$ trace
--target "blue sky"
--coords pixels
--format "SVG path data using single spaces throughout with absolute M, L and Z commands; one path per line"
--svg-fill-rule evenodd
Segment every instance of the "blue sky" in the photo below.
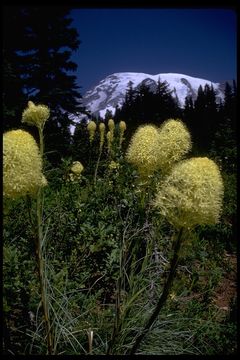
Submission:
M 101 80 L 114 72 L 140 72 L 154 74 L 171 72 L 184 74 L 218 82 L 227 80 L 236 79 L 237 49 L 236 41 L 237 31 L 237 21 L 235 11 L 228 9 L 166 9 L 156 8 L 152 9 L 130 8 L 126 9 L 80 8 L 72 10 L 70 14 L 73 20 L 72 26 L 77 29 L 81 43 L 78 50 L 74 52 L 72 58 L 78 65 L 78 69 L 76 73 L 82 95 Z

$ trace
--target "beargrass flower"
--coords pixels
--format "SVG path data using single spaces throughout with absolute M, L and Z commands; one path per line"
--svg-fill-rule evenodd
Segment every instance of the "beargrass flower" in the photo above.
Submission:
M 191 228 L 197 225 L 210 224 L 214 224 L 218 222 L 222 208 L 223 194 L 224 189 L 221 174 L 219 169 L 215 162 L 206 157 L 200 157 L 181 161 L 175 165 L 167 176 L 160 185 L 155 199 L 154 204 L 159 210 L 161 214 L 167 218 L 169 222 L 177 228 L 186 227 Z
M 114 132 L 115 124 L 113 119 L 109 119 L 108 124 L 109 131 L 113 134 Z
M 126 129 L 126 122 L 124 121 L 120 121 L 119 124 L 120 132 L 124 133 Z
M 108 131 L 106 135 L 107 139 L 107 145 L 109 154 L 111 151 L 113 139 L 113 133 L 112 135 L 111 131 Z
M 126 160 L 136 166 L 141 176 L 148 176 L 152 174 L 156 170 L 158 165 L 158 161 L 159 133 L 157 128 L 153 125 L 142 125 L 137 129 L 132 138 L 126 153 Z
M 16 198 L 30 194 L 36 194 L 37 190 L 47 184 L 47 181 L 42 172 L 42 160 L 37 143 L 31 134 L 23 130 L 11 130 L 3 134 L 3 196 L 11 198 Z
M 80 164 L 82 163 L 78 161 L 74 161 L 72 165 L 71 170 L 74 174 L 79 175 L 81 174 L 84 168 L 82 164 Z
M 99 124 L 100 140 L 100 149 L 102 149 L 104 142 L 105 125 L 103 122 L 102 122 Z
M 70 173 L 68 174 L 67 181 L 69 181 L 69 180 L 73 182 L 79 181 L 81 177 L 81 174 L 84 169 L 83 165 L 78 161 L 74 161 L 70 169 Z
M 24 123 L 28 123 L 26 124 L 36 126 L 40 129 L 44 129 L 43 128 L 46 122 L 50 115 L 50 111 L 48 107 L 44 105 L 36 105 L 31 101 L 28 102 L 28 107 L 23 111 L 22 118 L 22 122 Z
M 120 168 L 120 164 L 118 162 L 112 161 L 111 161 L 108 167 L 110 170 L 118 170 Z
M 87 126 L 87 129 L 89 133 L 89 138 L 91 144 L 92 142 L 93 141 L 96 129 L 96 127 L 97 127 L 95 122 L 91 120 L 91 122 L 90 120 Z
M 123 140 L 124 133 L 126 129 L 126 125 L 125 121 L 120 121 L 119 124 L 120 136 L 119 143 L 120 147 L 121 147 Z
M 191 142 L 191 136 L 187 128 L 183 122 L 179 119 L 173 120 L 175 119 L 169 119 L 162 124 L 159 129 L 159 138 L 158 155 L 157 153 L 158 161 L 158 166 L 162 171 L 167 172 L 173 165 L 175 163 L 183 159 L 184 155 L 190 151 L 192 145 Z

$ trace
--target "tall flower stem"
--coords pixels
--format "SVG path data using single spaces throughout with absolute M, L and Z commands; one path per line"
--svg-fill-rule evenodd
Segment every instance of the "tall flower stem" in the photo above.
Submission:
M 101 156 L 102 151 L 102 147 L 99 152 L 99 154 L 96 165 L 95 169 L 94 178 L 94 185 L 96 185 L 96 181 L 98 169 Z
M 39 140 L 40 148 L 40 154 L 43 160 L 44 147 L 44 143 L 43 139 L 44 141 L 43 134 L 43 129 L 40 127 L 38 127 Z
M 178 263 L 179 257 L 179 252 L 182 241 L 183 228 L 181 228 L 178 233 L 177 238 L 175 241 L 174 246 L 174 251 L 173 256 L 171 262 L 170 269 L 167 280 L 164 287 L 162 294 L 152 314 L 146 323 L 142 332 L 136 339 L 134 344 L 130 352 L 130 355 L 134 355 L 143 339 L 147 334 L 151 326 L 154 322 L 159 314 L 160 311 L 164 305 L 167 299 L 176 271 Z
M 50 321 L 49 314 L 49 310 L 46 291 L 46 281 L 44 267 L 43 244 L 43 224 L 42 220 L 43 212 L 43 192 L 41 186 L 38 191 L 37 198 L 37 228 L 36 251 L 36 255 L 38 268 L 38 272 L 40 284 L 40 288 L 42 305 L 45 325 L 46 335 L 47 339 L 48 355 L 52 355 L 53 351 L 53 346 L 51 326 Z M 39 131 L 40 153 L 43 159 L 43 131 L 39 127 Z

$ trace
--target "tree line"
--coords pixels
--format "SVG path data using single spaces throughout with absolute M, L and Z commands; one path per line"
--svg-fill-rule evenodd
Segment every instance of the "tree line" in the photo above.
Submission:
M 209 150 L 215 138 L 216 131 L 220 128 L 227 125 L 233 137 L 236 132 L 236 109 L 237 89 L 235 80 L 231 86 L 227 81 L 225 84 L 224 97 L 224 101 L 217 102 L 216 93 L 212 85 L 210 87 L 207 83 L 203 88 L 200 84 L 195 100 L 192 96 L 186 97 L 184 107 L 181 108 L 177 97 L 173 97 L 173 92 L 169 88 L 167 81 L 162 82 L 159 77 L 157 84 L 156 90 L 152 92 L 149 86 L 143 84 L 137 89 L 133 89 L 132 82 L 129 82 L 124 102 L 120 110 L 117 106 L 114 118 L 118 121 L 124 119 L 128 125 L 128 133 L 132 134 L 139 125 L 148 122 L 159 125 L 168 118 L 181 118 L 186 124 L 192 135 L 194 145 L 195 143 L 194 152 L 201 153 Z M 113 115 L 109 113 L 105 113 L 107 118 Z

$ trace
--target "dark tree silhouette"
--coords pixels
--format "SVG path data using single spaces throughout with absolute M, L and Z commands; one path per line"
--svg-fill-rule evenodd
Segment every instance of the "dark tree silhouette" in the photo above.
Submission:
M 137 88 L 133 89 L 133 83 L 129 82 L 124 102 L 122 108 L 118 110 L 117 117 L 118 119 L 125 120 L 127 124 L 128 130 L 126 134 L 126 143 L 130 138 L 137 127 L 143 124 L 150 123 L 154 124 L 158 126 L 165 120 L 169 118 L 176 118 L 181 116 L 181 111 L 178 106 L 177 101 L 173 98 L 171 90 L 169 89 L 169 85 L 165 82 L 161 82 L 159 78 L 155 89 L 151 90 L 149 86 L 144 83 L 140 84 Z
M 201 85 L 199 86 L 197 98 L 194 103 L 194 114 L 190 128 L 195 146 L 198 149 L 199 153 L 204 153 L 208 150 L 214 134 L 218 125 L 219 120 L 216 101 L 216 96 L 213 87 L 206 84 L 203 90 Z
M 219 110 L 219 125 L 214 135 L 213 141 L 211 145 L 211 154 L 217 159 L 219 159 L 223 170 L 227 172 L 232 173 L 236 172 L 237 166 L 237 144 L 236 121 L 236 114 L 237 94 L 236 83 L 231 87 L 229 83 L 225 83 L 225 95 L 224 102 L 221 106 Z
M 76 83 L 76 76 L 68 73 L 76 71 L 77 65 L 71 61 L 71 53 L 78 48 L 80 43 L 76 29 L 71 27 L 72 20 L 69 16 L 69 9 L 66 7 L 50 7 L 42 6 L 20 7 L 6 7 L 4 15 L 4 50 L 6 54 L 6 66 L 11 69 L 13 76 L 17 74 L 19 83 L 19 91 L 24 95 L 20 98 L 22 111 L 27 104 L 26 101 L 31 100 L 36 103 L 42 103 L 48 105 L 51 110 L 51 117 L 46 124 L 45 135 L 46 150 L 53 150 L 59 153 L 58 159 L 67 148 L 70 142 L 70 136 L 69 127 L 71 123 L 70 114 L 77 114 L 83 111 L 79 89 Z M 4 92 L 5 108 L 9 109 L 10 103 L 8 99 L 12 98 L 12 88 L 6 80 L 4 86 Z M 14 33 L 10 28 L 14 22 Z M 19 102 L 16 98 L 14 102 Z M 9 114 L 5 112 L 5 117 Z M 6 118 L 5 123 L 9 120 Z

